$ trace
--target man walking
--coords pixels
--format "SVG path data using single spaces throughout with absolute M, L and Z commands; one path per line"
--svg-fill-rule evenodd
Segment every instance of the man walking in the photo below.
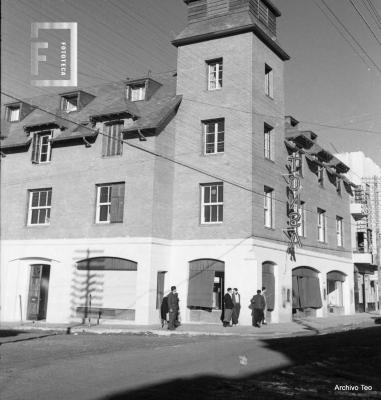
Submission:
M 175 330 L 176 326 L 175 324 L 176 322 L 179 310 L 179 302 L 178 295 L 176 290 L 176 286 L 172 286 L 171 288 L 171 292 L 169 293 L 167 302 L 168 302 L 169 317 L 168 328 L 170 330 Z
M 230 321 L 232 317 L 233 308 L 234 306 L 232 298 L 232 289 L 228 287 L 227 292 L 224 296 L 224 313 L 223 326 L 226 327 L 231 326 Z
M 240 313 L 241 306 L 240 299 L 240 295 L 237 288 L 234 288 L 232 297 L 233 303 L 232 321 L 232 325 L 234 326 L 238 324 L 238 321 Z
M 257 294 L 251 299 L 252 317 L 252 325 L 259 328 L 262 326 L 260 324 L 263 318 L 263 311 L 265 307 L 265 302 L 264 298 L 261 294 L 261 290 L 257 290 Z

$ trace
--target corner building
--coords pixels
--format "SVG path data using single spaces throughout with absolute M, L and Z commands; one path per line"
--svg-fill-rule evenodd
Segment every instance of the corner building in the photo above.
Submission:
M 269 0 L 187 0 L 188 24 L 173 42 L 178 49 L 177 75 L 157 75 L 34 99 L 35 109 L 26 102 L 6 104 L 5 113 L 2 170 L 2 216 L 1 319 L 5 321 L 28 319 L 65 322 L 90 318 L 101 322 L 158 323 L 160 303 L 172 284 L 178 287 L 182 322 L 219 323 L 223 295 L 227 287 L 238 287 L 241 294 L 241 324 L 251 324 L 249 301 L 258 288 L 267 287 L 268 321 L 286 322 L 296 315 L 323 316 L 333 312 L 348 314 L 354 312 L 349 203 L 350 183 L 338 193 L 336 180 L 341 184 L 344 165 L 317 145 L 315 133 L 299 132 L 295 118 L 284 118 L 284 63 L 289 57 L 276 38 L 276 21 L 281 13 Z M 288 241 L 283 231 L 288 225 L 287 158 L 296 149 L 302 156 L 302 248 L 297 248 L 294 262 L 287 253 Z M 327 177 L 324 186 L 320 181 L 322 175 Z

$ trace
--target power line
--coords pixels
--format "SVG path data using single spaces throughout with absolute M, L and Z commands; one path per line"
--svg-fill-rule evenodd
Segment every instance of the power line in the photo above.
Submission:
M 368 28 L 368 29 L 371 33 L 374 38 L 377 42 L 377 43 L 381 45 L 381 41 L 379 40 L 371 27 L 368 23 L 367 21 L 356 5 L 353 1 L 354 0 L 349 0 L 352 6 L 356 11 L 357 13 L 361 18 Z
M 381 27 L 381 17 L 373 3 L 372 0 L 367 0 L 367 2 L 369 5 L 373 12 L 373 14 L 377 20 L 379 24 L 380 29 Z
M 165 160 L 171 162 L 199 173 L 214 179 L 221 181 L 230 185 L 265 198 L 265 194 L 262 192 L 258 192 L 239 183 L 231 180 L 226 179 L 220 176 L 210 172 L 201 169 L 185 162 L 174 159 L 167 155 L 158 153 L 152 150 L 146 149 L 128 142 L 122 139 L 118 139 L 102 131 L 94 129 L 71 120 L 70 119 L 51 112 L 45 109 L 38 106 L 32 106 L 50 115 L 60 118 L 60 119 L 86 129 L 93 134 L 100 134 L 112 140 L 117 140 L 123 143 L 132 148 L 142 151 L 146 153 Z M 17 101 L 21 101 L 23 100 L 2 91 L 0 93 L 13 99 Z M 273 198 L 274 201 L 287 205 L 289 203 L 285 201 L 274 197 Z M 313 213 L 315 216 L 316 212 L 305 208 L 304 210 Z M 336 218 L 326 216 L 330 219 L 336 220 Z M 351 223 L 346 221 L 343 223 L 347 224 L 352 225 Z
M 366 51 L 341 21 L 327 4 L 324 0 L 319 0 L 324 4 L 331 14 L 344 30 L 352 39 L 362 51 L 368 59 L 381 75 L 381 70 L 374 60 L 370 57 Z M 369 64 L 354 46 L 352 42 L 348 39 L 331 19 L 327 14 L 319 5 L 316 0 L 313 0 L 316 6 L 317 6 L 339 33 L 342 38 L 350 45 L 353 50 L 363 61 L 367 65 L 368 69 L 370 68 Z

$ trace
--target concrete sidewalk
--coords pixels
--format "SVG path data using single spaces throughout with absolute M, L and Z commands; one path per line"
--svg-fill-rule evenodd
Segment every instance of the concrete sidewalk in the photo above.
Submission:
M 211 324 L 189 323 L 183 324 L 174 331 L 169 331 L 166 327 L 162 328 L 160 324 L 152 325 L 119 325 L 103 323 L 96 325 L 60 324 L 51 324 L 43 322 L 7 323 L 0 324 L 0 330 L 29 331 L 45 331 L 75 334 L 91 333 L 92 334 L 128 334 L 151 335 L 165 336 L 174 335 L 182 335 L 197 336 L 201 335 L 216 336 L 241 336 L 271 338 L 293 336 L 300 336 L 322 334 L 371 327 L 381 323 L 381 315 L 374 313 L 363 313 L 349 316 L 332 316 L 324 318 L 306 318 L 286 323 L 270 324 L 257 328 L 249 326 L 224 327 L 218 324 Z

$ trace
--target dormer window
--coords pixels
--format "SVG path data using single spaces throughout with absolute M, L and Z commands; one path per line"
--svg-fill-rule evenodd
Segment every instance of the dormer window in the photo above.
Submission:
M 129 85 L 127 88 L 127 96 L 128 100 L 133 101 L 138 101 L 145 100 L 146 96 L 146 87 L 145 83 L 141 83 L 143 84 L 137 84 Z
M 20 108 L 22 108 L 18 105 L 14 106 L 8 106 L 7 109 L 7 115 L 6 117 L 8 122 L 16 122 L 20 121 Z
M 61 102 L 61 110 L 67 113 L 78 111 L 79 99 L 78 93 L 73 95 L 63 96 Z

